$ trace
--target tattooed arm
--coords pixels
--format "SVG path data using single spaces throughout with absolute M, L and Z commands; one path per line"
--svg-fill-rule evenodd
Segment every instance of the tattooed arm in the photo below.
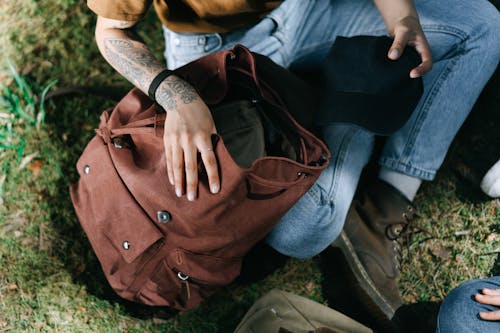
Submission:
M 207 172 L 211 193 L 219 192 L 220 184 L 216 158 L 212 149 L 211 134 L 216 132 L 215 126 L 209 110 L 192 86 L 175 75 L 171 75 L 160 84 L 155 96 L 158 103 L 167 111 L 168 115 L 165 124 L 164 144 L 168 178 L 171 184 L 175 186 L 176 195 L 181 196 L 186 192 L 188 200 L 196 199 L 198 181 L 197 158 L 199 151 Z M 96 39 L 99 49 L 106 60 L 121 74 L 146 94 L 154 77 L 166 67 L 157 60 L 146 45 L 135 32 L 134 27 L 137 22 L 120 21 L 98 17 L 96 29 Z

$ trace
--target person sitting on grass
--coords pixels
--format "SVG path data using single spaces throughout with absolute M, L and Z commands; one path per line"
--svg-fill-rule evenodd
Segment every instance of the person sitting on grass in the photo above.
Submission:
M 381 168 L 379 175 L 359 189 L 359 197 L 353 202 L 361 171 L 370 159 L 374 144 L 374 135 L 358 127 L 340 123 L 327 124 L 321 128 L 323 137 L 332 152 L 331 163 L 312 187 L 269 234 L 266 241 L 280 253 L 297 258 L 308 258 L 320 253 L 338 238 L 343 242 L 349 268 L 355 272 L 356 284 L 366 295 L 363 301 L 388 321 L 403 302 L 397 286 L 401 257 L 397 243 L 402 231 L 416 215 L 412 202 L 423 180 L 433 180 L 453 139 L 497 65 L 500 57 L 500 16 L 495 8 L 485 0 L 411 0 L 338 0 L 334 1 L 292 0 L 278 1 L 256 0 L 155 0 L 154 5 L 164 29 L 166 66 L 174 69 L 205 55 L 240 44 L 292 70 L 319 70 L 336 36 L 390 35 L 394 40 L 387 52 L 388 59 L 397 61 L 406 46 L 414 47 L 421 57 L 421 63 L 407 74 L 413 78 L 423 76 L 424 94 L 407 124 L 388 138 L 379 161 Z M 208 108 L 190 84 L 172 74 L 161 83 L 155 95 L 156 100 L 168 114 L 165 124 L 164 140 L 168 179 L 179 197 L 184 196 L 191 201 L 196 200 L 198 179 L 197 160 L 201 156 L 212 192 L 216 195 L 220 190 L 218 167 L 210 138 L 216 129 Z M 96 27 L 97 44 L 105 59 L 121 74 L 146 94 L 153 79 L 167 67 L 154 57 L 146 45 L 135 33 L 135 28 L 151 4 L 151 0 L 88 0 L 87 4 L 98 16 Z
M 436 333 L 495 333 L 500 332 L 500 275 L 484 279 L 472 280 L 464 283 L 452 290 L 442 303 L 439 313 Z

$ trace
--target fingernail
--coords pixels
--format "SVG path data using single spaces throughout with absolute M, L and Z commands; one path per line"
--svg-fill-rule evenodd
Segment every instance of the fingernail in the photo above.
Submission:
M 213 193 L 217 193 L 219 190 L 219 186 L 215 184 L 211 186 L 211 192 Z
M 175 191 L 177 196 L 177 197 L 181 197 L 182 195 L 182 190 L 178 188 L 177 187 Z
M 393 49 L 390 53 L 390 57 L 393 58 L 394 58 L 398 57 L 399 53 L 397 49 Z
M 410 78 L 416 78 L 420 77 L 420 74 L 411 72 L 410 74 Z
M 194 201 L 195 196 L 193 192 L 189 192 L 187 195 L 187 199 L 190 201 Z

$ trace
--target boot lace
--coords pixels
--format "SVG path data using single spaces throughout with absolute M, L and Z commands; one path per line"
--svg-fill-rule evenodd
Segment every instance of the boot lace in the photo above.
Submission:
M 394 260 L 397 270 L 401 270 L 402 256 L 402 248 L 401 244 L 399 240 L 401 237 L 406 236 L 406 245 L 409 251 L 410 240 L 414 233 L 415 227 L 412 223 L 418 216 L 413 206 L 408 205 L 405 210 L 402 214 L 402 222 L 400 223 L 392 224 L 387 226 L 385 231 L 386 237 L 392 241 L 393 250 L 394 256 Z

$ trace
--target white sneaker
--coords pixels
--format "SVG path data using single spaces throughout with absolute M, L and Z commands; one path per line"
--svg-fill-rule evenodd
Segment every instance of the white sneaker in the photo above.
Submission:
M 498 160 L 489 170 L 485 175 L 481 182 L 480 186 L 483 192 L 487 194 L 488 196 L 498 198 L 496 197 L 500 197 L 500 160 Z

